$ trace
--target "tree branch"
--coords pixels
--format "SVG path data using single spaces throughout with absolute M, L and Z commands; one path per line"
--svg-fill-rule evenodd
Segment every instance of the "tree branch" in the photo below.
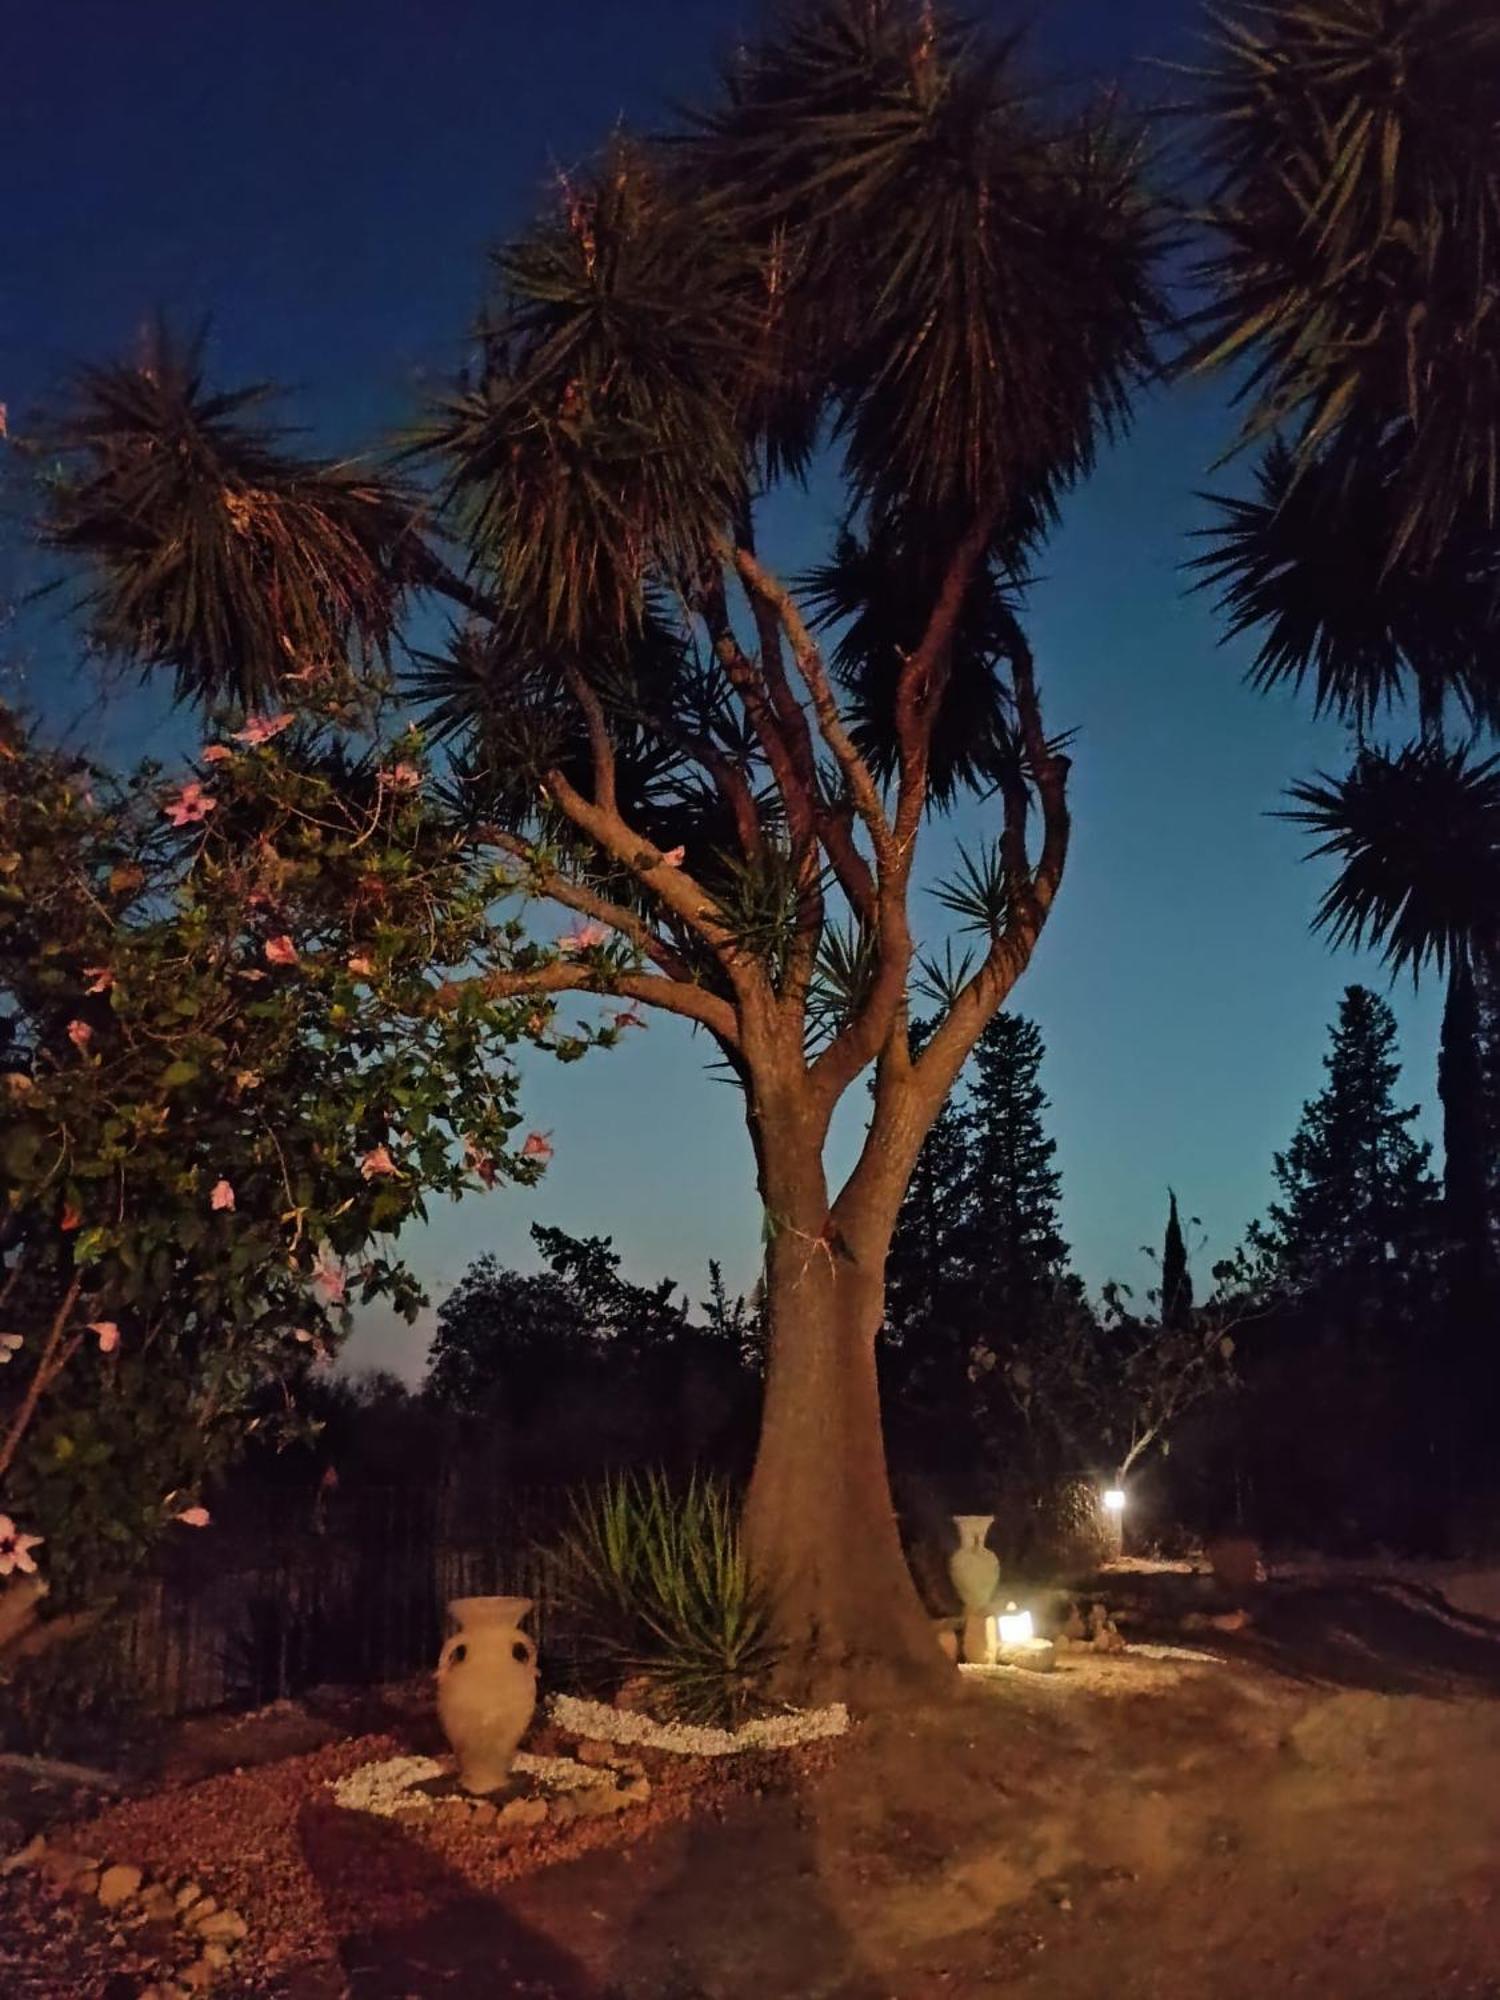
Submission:
M 81 1293 L 82 1279 L 75 1274 L 54 1317 L 32 1378 L 0 1445 L 0 1480 L 6 1475 L 32 1422 L 42 1396 L 61 1372 L 77 1346 L 79 1339 L 67 1340 L 67 1326 Z
M 523 862 L 531 872 L 536 895 L 605 924 L 631 940 L 640 952 L 673 978 L 689 981 L 691 974 L 686 961 L 633 911 L 583 884 L 576 883 L 539 861 L 535 849 L 522 837 L 491 826 L 480 829 L 475 837 L 482 843 L 493 846 Z
M 430 992 L 428 1005 L 443 1012 L 458 1007 L 465 992 L 477 989 L 488 1000 L 572 992 L 583 992 L 635 1001 L 696 1022 L 708 1028 L 726 1046 L 737 1049 L 740 1045 L 737 1016 L 730 1002 L 688 983 L 649 974 L 598 970 L 581 964 L 557 961 L 526 971 L 477 973 L 465 979 L 447 981 Z

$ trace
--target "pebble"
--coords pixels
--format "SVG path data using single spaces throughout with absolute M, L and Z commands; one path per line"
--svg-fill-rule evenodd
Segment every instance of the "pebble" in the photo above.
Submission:
M 126 1902 L 139 1891 L 143 1878 L 143 1870 L 130 1864 L 117 1863 L 104 1870 L 99 1880 L 97 1893 L 99 1902 L 107 1909 L 113 1909 Z
M 159 1882 L 151 1885 L 140 1897 L 140 1907 L 149 1922 L 171 1921 L 178 1914 L 174 1897 L 166 1885 Z
M 179 1910 L 184 1910 L 198 1901 L 202 1894 L 201 1885 L 195 1880 L 189 1880 L 178 1889 L 174 1899 L 175 1907 Z
M 547 1818 L 549 1811 L 547 1802 L 540 1798 L 518 1798 L 510 1801 L 498 1811 L 497 1818 L 499 1825 L 522 1827 L 542 1824 Z
M 227 1942 L 238 1942 L 246 1936 L 247 1928 L 244 1918 L 236 1911 L 225 1909 L 211 1914 L 205 1919 L 195 1921 L 193 1926 L 204 1941 Z
M 45 1837 L 39 1833 L 0 1862 L 0 1875 L 6 1875 L 37 1864 L 47 1847 Z

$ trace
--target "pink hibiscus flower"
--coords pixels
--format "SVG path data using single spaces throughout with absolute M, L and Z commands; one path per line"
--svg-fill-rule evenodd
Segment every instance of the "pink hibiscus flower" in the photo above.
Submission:
M 203 747 L 200 753 L 200 761 L 215 764 L 231 760 L 236 753 L 225 744 L 211 744 Z
M 88 1022 L 76 1018 L 69 1022 L 66 1032 L 69 1038 L 80 1052 L 86 1051 L 91 1041 L 94 1031 Z
M 101 994 L 111 989 L 115 983 L 115 975 L 108 966 L 92 966 L 84 968 L 84 976 L 89 982 L 85 989 L 88 994 Z
M 234 741 L 251 746 L 263 745 L 292 725 L 294 718 L 290 710 L 274 715 L 255 715 L 248 717 L 244 729 L 232 733 Z
M 574 955 L 581 952 L 598 948 L 607 942 L 610 936 L 609 928 L 597 921 L 591 920 L 568 933 L 558 940 L 557 949 L 562 955 Z
M 211 1515 L 208 1509 L 201 1505 L 193 1505 L 176 1513 L 172 1519 L 185 1525 L 197 1528 L 207 1527 L 211 1521 Z
M 497 1169 L 493 1157 L 484 1152 L 473 1138 L 466 1136 L 464 1142 L 464 1158 L 466 1166 L 475 1174 L 486 1188 L 494 1187 L 497 1176 Z
M 264 957 L 272 964 L 287 966 L 298 964 L 298 955 L 295 945 L 289 936 L 282 934 L 268 940 L 264 947 Z
M 422 773 L 416 765 L 406 761 L 401 761 L 380 773 L 382 781 L 392 789 L 399 791 L 410 791 L 419 788 L 422 783 Z
M 553 1157 L 554 1149 L 549 1137 L 541 1132 L 533 1131 L 527 1135 L 521 1150 L 521 1157 L 545 1163 Z
M 363 1156 L 360 1166 L 361 1175 L 367 1182 L 379 1177 L 389 1177 L 397 1175 L 398 1169 L 387 1147 L 382 1144 L 371 1149 Z
M 88 1329 L 96 1334 L 100 1352 L 106 1354 L 113 1353 L 118 1348 L 120 1340 L 120 1331 L 117 1323 L 110 1320 L 102 1320 L 87 1323 Z
M 235 1209 L 236 1203 L 235 1191 L 228 1179 L 220 1178 L 213 1187 L 210 1196 L 210 1206 L 215 1211 L 231 1211 Z
M 661 857 L 663 864 L 673 868 L 678 868 L 683 865 L 685 858 L 685 846 L 679 845 L 672 849 L 664 852 Z
M 9 1515 L 0 1514 L 0 1576 L 7 1576 L 16 1572 L 35 1573 L 37 1566 L 29 1551 L 41 1544 L 44 1538 L 19 1531 Z
M 347 965 L 348 971 L 357 977 L 367 978 L 373 976 L 376 970 L 374 963 L 367 955 L 357 954 L 348 958 Z
M 194 780 L 184 783 L 174 798 L 170 799 L 163 809 L 172 826 L 182 827 L 201 822 L 216 808 L 217 801 L 205 791 L 200 781 Z
M 631 1008 L 616 1013 L 613 1017 L 613 1025 L 617 1030 L 632 1027 L 645 1028 L 648 1024 L 636 1009 Z
M 347 1280 L 341 1264 L 328 1250 L 320 1255 L 312 1275 L 312 1284 L 327 1304 L 341 1304 L 346 1296 Z

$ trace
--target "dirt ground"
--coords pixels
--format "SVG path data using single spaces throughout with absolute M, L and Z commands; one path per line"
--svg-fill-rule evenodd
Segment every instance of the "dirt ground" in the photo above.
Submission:
M 337 1964 L 290 1966 L 277 1980 L 216 1990 L 305 2000 L 528 1996 L 535 2000 L 953 2000 L 992 1994 L 1055 2000 L 1254 2000 L 1286 1991 L 1343 2000 L 1456 1995 L 1500 1997 L 1500 1628 L 1416 1584 L 1321 1578 L 1272 1586 L 1247 1631 L 1210 1640 L 1220 1658 L 1069 1657 L 1054 1675 L 972 1679 L 944 1706 L 865 1722 L 820 1766 L 746 1790 L 709 1788 L 698 1808 L 623 1845 L 555 1863 L 483 1895 L 413 1831 L 350 1814 L 326 1849 L 303 1840 L 304 1862 L 338 1921 Z M 7 1916 L 0 1896 L 0 1987 L 38 1999 L 106 1992 L 77 1971 L 61 1986 L 3 1953 Z M 359 1895 L 365 1841 L 370 1886 L 397 1867 L 421 1892 L 395 1922 L 382 1895 Z

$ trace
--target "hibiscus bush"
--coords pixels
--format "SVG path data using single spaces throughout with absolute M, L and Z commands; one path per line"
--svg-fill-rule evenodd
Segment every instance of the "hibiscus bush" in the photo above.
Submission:
M 124 778 L 51 750 L 0 709 L 0 1577 L 41 1568 L 65 1596 L 107 1591 L 171 1521 L 204 1525 L 200 1486 L 254 1427 L 296 1423 L 296 1382 L 342 1338 L 351 1305 L 383 1297 L 410 1318 L 423 1298 L 393 1239 L 435 1197 L 538 1175 L 550 1149 L 541 1134 L 522 1135 L 511 1046 L 529 1038 L 568 1058 L 618 1030 L 561 1030 L 547 1002 L 500 1000 L 454 973 L 529 965 L 539 950 L 494 912 L 507 884 L 443 811 L 412 733 L 387 741 L 367 718 L 356 732 L 331 701 L 319 712 L 250 717 L 209 745 L 181 778 L 149 765 Z

